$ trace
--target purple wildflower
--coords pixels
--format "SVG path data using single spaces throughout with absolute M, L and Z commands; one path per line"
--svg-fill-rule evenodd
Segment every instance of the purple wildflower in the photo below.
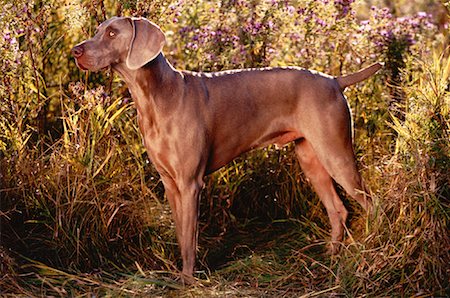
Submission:
M 191 49 L 192 50 L 196 50 L 198 49 L 198 45 L 196 43 L 190 42 L 188 43 L 187 44 L 187 48 Z
M 316 23 L 321 26 L 324 27 L 326 26 L 326 22 L 323 20 L 319 18 L 316 18 Z
M 421 11 L 422 12 L 418 12 L 417 15 L 419 18 L 427 18 L 428 16 L 429 15 L 425 12 Z
M 289 5 L 286 9 L 287 9 L 287 13 L 290 15 L 293 15 L 295 12 L 295 8 L 293 6 Z

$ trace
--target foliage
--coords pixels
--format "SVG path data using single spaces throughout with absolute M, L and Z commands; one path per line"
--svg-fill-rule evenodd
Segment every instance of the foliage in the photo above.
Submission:
M 120 295 L 231 296 L 381 296 L 444 295 L 448 292 L 449 236 L 449 101 L 450 71 L 448 21 L 440 21 L 448 12 L 448 3 L 434 6 L 433 15 L 413 9 L 428 7 L 428 1 L 396 2 L 386 9 L 376 0 L 371 8 L 364 1 L 342 0 L 250 0 L 193 1 L 85 0 L 47 1 L 2 0 L 0 16 L 0 67 L 2 74 L 0 88 L 0 271 L 0 293 L 7 295 L 44 296 Z M 273 146 L 248 153 L 207 178 L 202 195 L 198 276 L 203 285 L 182 290 L 174 280 L 180 264 L 170 213 L 158 175 L 148 160 L 137 129 L 135 108 L 124 83 L 112 73 L 84 73 L 78 70 L 69 52 L 72 46 L 90 36 L 100 22 L 114 15 L 144 16 L 161 25 L 167 36 L 165 55 L 178 68 L 205 71 L 264 66 L 297 65 L 336 75 L 355 71 L 374 61 L 384 61 L 386 66 L 382 73 L 346 91 L 354 116 L 356 154 L 367 185 L 372 189 L 375 206 L 374 215 L 365 216 L 353 201 L 343 200 L 352 212 L 341 255 L 332 258 L 323 254 L 324 244 L 329 237 L 329 224 L 324 210 L 303 176 L 290 146 L 277 150 Z

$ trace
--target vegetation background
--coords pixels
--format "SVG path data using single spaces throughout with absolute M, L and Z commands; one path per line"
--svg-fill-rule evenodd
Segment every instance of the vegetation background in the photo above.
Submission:
M 289 297 L 340 296 L 348 297 L 403 296 L 431 297 L 449 295 L 450 254 L 449 223 L 449 141 L 450 119 L 449 1 L 413 0 L 408 1 L 298 0 L 143 1 L 137 0 L 0 0 L 0 284 L 0 295 L 33 297 L 52 296 L 172 296 Z M 197 277 L 201 283 L 183 290 L 174 280 L 180 264 L 170 213 L 158 175 L 148 160 L 137 129 L 133 103 L 124 83 L 111 72 L 85 73 L 76 68 L 70 49 L 77 43 L 91 36 L 101 22 L 114 15 L 144 16 L 160 25 L 167 35 L 165 54 L 176 68 L 203 71 L 250 67 L 296 65 L 336 75 L 353 72 L 375 61 L 385 61 L 385 67 L 380 74 L 346 91 L 354 115 L 355 149 L 362 174 L 373 195 L 376 212 L 368 216 L 341 192 L 352 214 L 340 255 L 331 257 L 324 254 L 324 246 L 329 237 L 329 225 L 326 213 L 300 171 L 290 145 L 278 151 L 271 147 L 250 152 L 207 178 L 201 201 L 201 228 Z

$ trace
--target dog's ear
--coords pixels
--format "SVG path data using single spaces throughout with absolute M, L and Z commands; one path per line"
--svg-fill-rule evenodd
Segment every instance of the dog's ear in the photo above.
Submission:
M 127 67 L 134 70 L 143 66 L 158 56 L 164 46 L 165 40 L 165 35 L 157 25 L 143 18 L 131 18 L 131 21 L 133 29 L 133 33 L 126 61 Z

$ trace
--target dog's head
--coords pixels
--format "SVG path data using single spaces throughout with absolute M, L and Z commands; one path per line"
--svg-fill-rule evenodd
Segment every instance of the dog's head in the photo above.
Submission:
M 157 25 L 144 18 L 114 17 L 102 23 L 97 29 L 95 36 L 75 46 L 71 51 L 76 61 L 78 67 L 85 70 L 97 71 L 116 64 L 125 63 L 127 67 L 133 70 L 140 68 L 158 56 L 162 49 L 165 42 L 165 35 Z

